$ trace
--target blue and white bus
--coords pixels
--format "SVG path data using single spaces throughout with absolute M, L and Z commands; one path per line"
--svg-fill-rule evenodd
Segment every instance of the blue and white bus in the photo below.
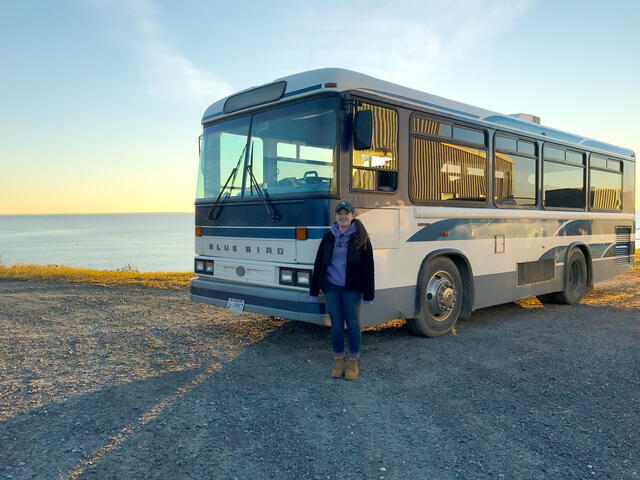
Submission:
M 293 75 L 230 96 L 211 105 L 204 113 L 196 203 L 195 276 L 190 283 L 190 298 L 239 312 L 246 311 L 329 325 L 324 302 L 312 302 L 307 288 L 319 240 L 329 228 L 338 199 L 349 201 L 368 230 L 374 250 L 376 293 L 373 305 L 363 307 L 361 318 L 364 327 L 404 317 L 414 332 L 431 337 L 447 333 L 459 318 L 468 318 L 473 310 L 532 296 L 547 302 L 576 303 L 596 283 L 631 268 L 634 261 L 634 154 L 631 150 L 543 126 L 533 115 L 505 115 L 442 98 L 343 69 L 321 69 Z

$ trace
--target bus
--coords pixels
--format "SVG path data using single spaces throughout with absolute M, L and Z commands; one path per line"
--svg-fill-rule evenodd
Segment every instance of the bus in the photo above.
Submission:
M 324 325 L 330 325 L 323 299 L 313 302 L 309 295 L 310 278 L 319 241 L 333 221 L 334 208 L 341 199 L 350 202 L 369 233 L 374 251 L 376 293 L 373 304 L 362 306 L 361 325 L 365 327 L 404 317 L 413 333 L 433 337 L 448 333 L 459 318 L 468 319 L 474 310 L 537 295 L 542 302 L 576 304 L 594 284 L 632 268 L 634 261 L 634 199 L 635 155 L 631 150 L 541 125 L 538 118 L 527 114 L 503 115 L 343 69 L 327 68 L 300 73 L 231 95 L 210 105 L 203 114 L 195 214 L 195 274 L 190 283 L 190 299 L 226 307 L 229 312 L 252 312 Z

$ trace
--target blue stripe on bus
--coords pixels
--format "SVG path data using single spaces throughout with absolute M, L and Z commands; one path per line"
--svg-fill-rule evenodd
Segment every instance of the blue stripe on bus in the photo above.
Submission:
M 589 244 L 589 248 L 593 259 L 600 258 L 604 258 L 611 257 L 615 256 L 615 243 L 600 243 L 598 244 Z
M 598 243 L 596 244 L 588 244 L 589 249 L 592 259 L 610 258 L 615 256 L 615 243 Z M 556 263 L 563 263 L 568 248 L 567 244 L 562 246 L 554 247 L 547 250 L 544 254 L 539 257 L 539 260 L 543 260 L 555 258 Z
M 244 300 L 247 305 L 258 305 L 261 307 L 271 308 L 295 312 L 324 315 L 326 314 L 326 307 L 324 303 L 312 303 L 275 299 L 265 296 L 247 295 L 239 293 L 235 293 L 231 294 L 225 291 L 217 291 L 198 287 L 190 286 L 190 294 L 198 296 L 222 300 L 227 300 L 230 296 Z
M 406 241 L 411 242 L 446 241 L 456 240 L 491 239 L 498 235 L 503 235 L 507 238 L 523 238 L 590 235 L 603 234 L 613 234 L 615 226 L 621 222 L 614 220 L 589 220 L 537 219 L 462 219 L 458 218 L 438 221 L 419 230 Z
M 205 227 L 225 226 L 230 227 L 249 227 L 262 228 L 266 227 L 281 228 L 293 228 L 302 226 L 327 228 L 333 221 L 333 216 L 330 210 L 330 198 L 307 198 L 295 200 L 277 199 L 271 201 L 274 209 L 279 215 L 279 219 L 273 219 L 267 212 L 263 203 L 258 201 L 245 202 L 241 201 L 235 202 L 227 201 L 222 203 L 218 218 L 215 222 L 209 219 L 213 204 L 213 200 L 209 203 L 200 203 L 196 205 L 196 212 L 195 225 Z
M 248 227 L 202 227 L 203 236 L 228 237 L 254 238 L 275 239 L 296 239 L 295 228 L 270 228 Z M 329 228 L 315 228 L 311 229 L 307 229 L 307 239 L 320 239 L 325 233 L 329 231 Z
M 282 98 L 286 98 L 287 97 L 299 94 L 304 93 L 322 88 L 322 84 L 319 84 L 297 90 L 284 94 Z

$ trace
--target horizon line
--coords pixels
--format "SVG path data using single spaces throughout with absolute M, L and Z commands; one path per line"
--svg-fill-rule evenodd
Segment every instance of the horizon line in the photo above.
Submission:
M 156 212 L 143 211 L 139 212 L 76 212 L 54 213 L 0 213 L 0 216 L 27 216 L 50 215 L 125 215 L 148 214 L 191 214 L 195 212 L 191 211 L 187 211 L 171 212 L 164 211 Z

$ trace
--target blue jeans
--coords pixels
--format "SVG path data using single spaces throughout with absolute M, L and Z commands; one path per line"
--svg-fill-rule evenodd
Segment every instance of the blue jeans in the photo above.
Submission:
M 347 326 L 349 352 L 351 358 L 358 358 L 361 344 L 361 335 L 359 319 L 359 313 L 362 300 L 362 293 L 348 290 L 344 287 L 328 284 L 324 292 L 326 305 L 331 321 L 331 336 L 334 353 L 337 356 L 343 356 L 345 339 L 344 328 L 345 322 Z

